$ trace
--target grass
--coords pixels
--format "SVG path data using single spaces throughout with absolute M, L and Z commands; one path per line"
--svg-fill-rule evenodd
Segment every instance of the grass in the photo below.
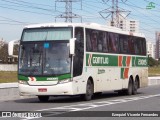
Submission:
M 7 71 L 0 71 L 0 83 L 6 83 L 13 82 L 17 82 L 18 81 L 17 76 L 17 72 Z M 160 76 L 160 67 L 149 67 L 148 72 L 150 77 L 151 76 Z
M 6 83 L 13 82 L 17 82 L 18 81 L 17 78 L 17 72 L 9 71 L 0 71 L 0 83 Z
M 148 75 L 151 76 L 160 76 L 160 67 L 149 67 L 148 70 Z

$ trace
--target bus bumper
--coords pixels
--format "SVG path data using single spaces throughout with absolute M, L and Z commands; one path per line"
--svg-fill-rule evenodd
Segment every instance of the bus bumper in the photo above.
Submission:
M 32 86 L 21 84 L 19 84 L 19 94 L 22 96 L 39 95 L 71 95 L 75 94 L 73 92 L 72 82 L 68 82 L 68 83 L 59 84 L 51 86 Z

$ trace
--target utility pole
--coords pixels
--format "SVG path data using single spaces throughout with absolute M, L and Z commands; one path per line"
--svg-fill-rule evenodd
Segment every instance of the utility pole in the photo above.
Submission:
M 81 9 L 82 7 L 82 0 L 56 0 L 55 3 L 55 11 L 57 7 L 57 2 L 61 2 L 65 3 L 65 12 L 55 17 L 55 23 L 57 20 L 57 18 L 61 18 L 65 19 L 65 22 L 71 22 L 72 23 L 73 22 L 73 18 L 80 18 L 82 23 L 82 17 L 72 12 L 72 3 L 75 2 L 81 2 Z
M 110 15 L 111 17 L 111 26 L 114 26 L 119 28 L 120 16 L 124 18 L 125 19 L 130 13 L 130 11 L 127 11 L 121 8 L 120 9 L 118 5 L 119 1 L 120 0 L 112 0 L 112 6 L 109 8 L 103 10 L 98 13 L 106 20 Z M 106 3 L 110 0 L 101 0 L 106 4 L 108 4 Z M 126 2 L 128 0 L 121 0 L 122 2 Z M 120 13 L 126 13 L 125 16 Z

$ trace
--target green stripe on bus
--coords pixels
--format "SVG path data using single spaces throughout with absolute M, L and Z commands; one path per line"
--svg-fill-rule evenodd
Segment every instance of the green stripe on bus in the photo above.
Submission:
M 86 54 L 86 66 L 118 66 L 118 56 L 110 55 L 104 55 L 96 54 L 92 54 L 92 57 L 90 54 Z
M 18 75 L 18 79 L 21 80 L 23 80 L 28 81 L 29 79 L 29 77 L 33 77 L 37 80 L 35 81 L 53 81 L 66 79 L 71 78 L 71 74 L 65 74 L 63 75 L 62 75 L 54 77 L 37 77 L 31 76 L 27 77 L 22 75 Z
M 148 65 L 148 58 L 146 57 L 132 57 L 132 66 L 135 67 L 147 67 Z
M 118 66 L 118 55 L 109 55 L 93 54 L 88 54 L 87 52 L 86 57 L 86 66 Z M 137 67 L 147 67 L 148 65 L 148 58 L 146 56 L 142 57 L 137 56 L 139 57 L 132 56 L 132 65 L 130 66 Z M 122 66 L 124 66 L 124 68 L 127 64 L 126 65 L 127 56 L 121 56 L 123 57 L 122 62 Z

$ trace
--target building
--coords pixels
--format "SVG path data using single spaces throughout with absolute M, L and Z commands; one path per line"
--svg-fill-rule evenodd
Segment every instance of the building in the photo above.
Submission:
M 160 32 L 156 32 L 156 51 L 155 58 L 158 59 L 160 58 Z
M 119 18 L 119 28 L 120 28 L 125 31 L 134 32 L 138 33 L 139 31 L 139 21 L 137 20 L 131 19 L 127 19 L 121 16 Z M 109 21 L 108 24 L 110 27 L 112 22 L 110 21 Z
M 149 41 L 147 41 L 147 56 L 148 54 L 150 58 L 151 57 L 155 59 L 155 47 L 154 43 L 153 43 Z

